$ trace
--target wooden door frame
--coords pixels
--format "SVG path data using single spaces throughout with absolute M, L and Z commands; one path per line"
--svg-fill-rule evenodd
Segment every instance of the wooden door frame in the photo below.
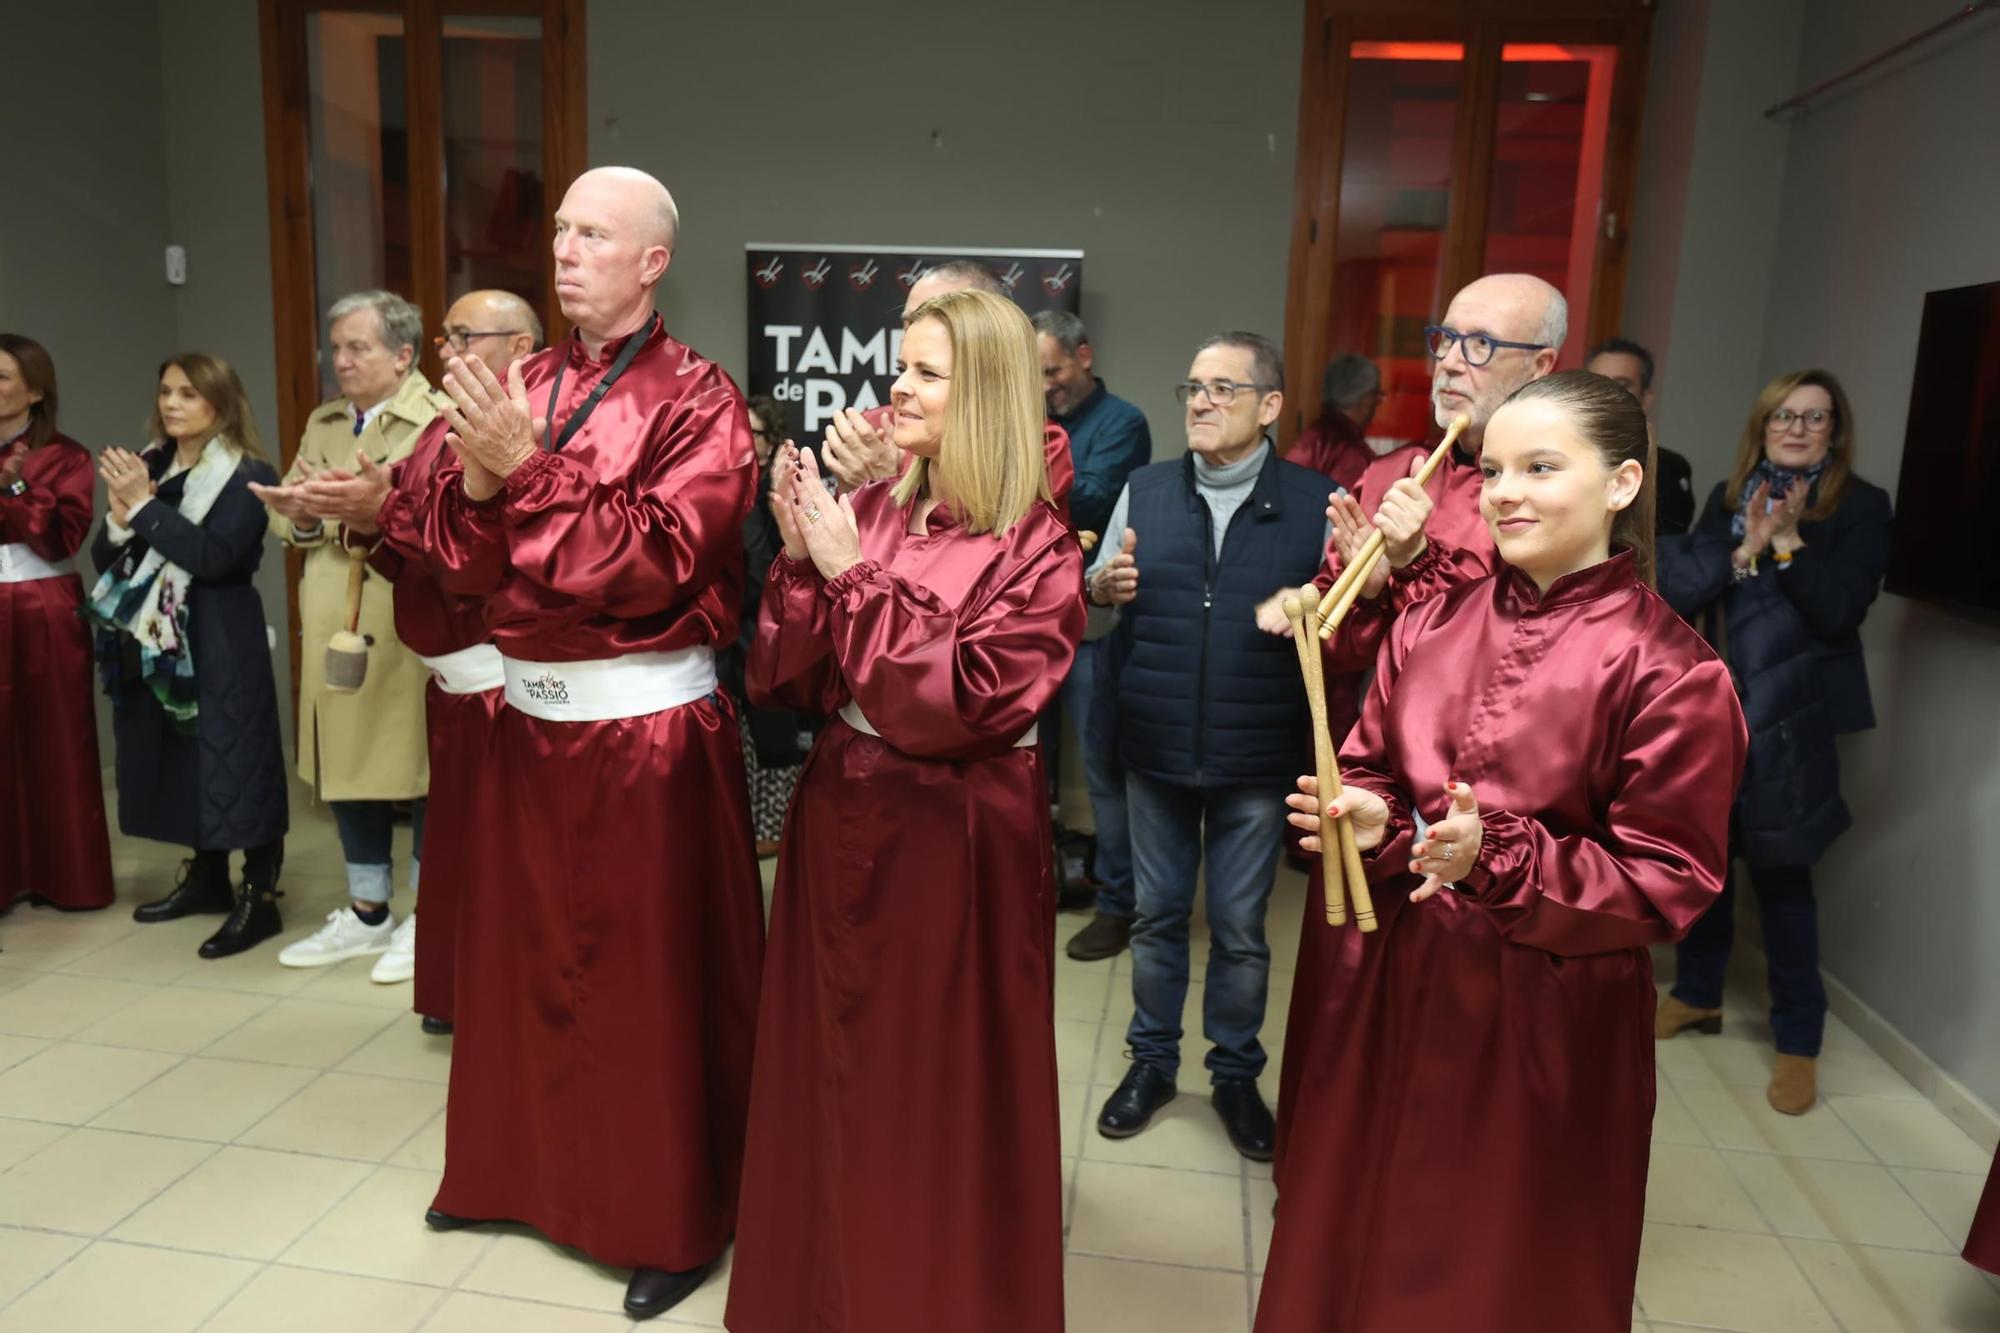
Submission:
M 1501 46 L 1508 41 L 1565 41 L 1618 47 L 1603 181 L 1604 217 L 1617 222 L 1609 235 L 1600 235 L 1589 309 L 1570 314 L 1585 321 L 1586 346 L 1620 331 L 1651 20 L 1651 0 L 1315 0 L 1306 0 L 1296 157 L 1283 347 L 1291 408 L 1279 420 L 1281 443 L 1288 445 L 1318 412 L 1317 384 L 1331 351 L 1328 341 L 1351 45 L 1365 40 L 1451 40 L 1466 44 L 1466 63 L 1454 135 L 1451 202 L 1444 246 L 1443 291 L 1454 292 L 1479 275 L 1483 265 L 1497 126 L 1489 109 L 1497 96 Z
M 289 470 L 310 413 L 319 403 L 318 353 L 321 334 L 311 191 L 307 16 L 315 11 L 401 13 L 404 22 L 411 181 L 438 180 L 439 190 L 411 189 L 412 299 L 430 320 L 441 319 L 446 306 L 442 143 L 441 26 L 445 16 L 524 15 L 541 19 L 543 178 L 552 191 L 584 171 L 588 156 L 585 89 L 587 60 L 584 0 L 260 0 L 259 8 L 280 469 Z M 297 716 L 301 644 L 297 593 L 302 553 L 287 549 L 287 606 L 293 715 Z M 551 341 L 567 332 L 556 299 L 551 264 L 543 293 Z M 427 342 L 419 347 L 420 364 L 435 380 L 436 354 Z

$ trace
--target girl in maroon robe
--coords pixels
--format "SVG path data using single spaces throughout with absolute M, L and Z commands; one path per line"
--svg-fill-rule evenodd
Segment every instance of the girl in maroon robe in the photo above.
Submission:
M 114 900 L 92 686 L 92 650 L 89 630 L 78 614 L 83 592 L 79 577 L 66 567 L 89 533 L 96 476 L 92 458 L 82 446 L 56 432 L 57 391 L 53 361 L 39 344 L 18 334 L 0 334 L 0 712 L 7 738 L 0 747 L 0 896 L 0 913 L 18 897 L 33 896 L 67 909 L 103 908 Z
M 747 678 L 751 700 L 835 715 L 807 760 L 781 844 L 761 1005 L 739 1228 L 726 1322 L 735 1333 L 1055 1333 L 1063 1327 L 1059 1138 L 1052 1014 L 1054 898 L 1044 776 L 1034 725 L 1063 680 L 1084 627 L 1080 548 L 1051 501 L 1042 454 L 1039 368 L 1029 321 L 1005 299 L 969 290 L 936 298 L 911 313 L 894 391 L 895 441 L 919 460 L 901 477 L 830 501 L 808 456 L 781 458 L 776 507 L 787 550 L 772 566 Z
M 1653 984 L 1647 946 L 1677 939 L 1721 891 L 1730 810 L 1747 739 L 1727 669 L 1651 588 L 1649 438 L 1642 409 L 1611 380 L 1569 371 L 1524 386 L 1493 418 L 1484 441 L 1482 509 L 1504 563 L 1497 572 L 1411 608 L 1390 632 L 1359 724 L 1342 752 L 1344 792 L 1330 807 L 1352 815 L 1382 924 L 1377 934 L 1340 930 L 1314 1020 L 1284 1054 L 1300 1078 L 1256 1333 L 1397 1333 L 1474 1328 L 1486 1333 L 1624 1333 L 1631 1321 L 1654 1101 Z M 1295 823 L 1316 825 L 1316 783 L 1302 778 Z

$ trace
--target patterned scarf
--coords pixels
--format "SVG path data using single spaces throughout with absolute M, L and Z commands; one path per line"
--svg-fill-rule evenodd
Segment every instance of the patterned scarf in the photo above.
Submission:
M 1782 467 L 1766 459 L 1760 461 L 1746 479 L 1731 519 L 1732 534 L 1740 542 L 1746 533 L 1746 519 L 1752 499 L 1760 485 L 1768 484 L 1767 513 L 1783 499 L 1794 485 L 1804 485 L 1809 496 L 1826 466 L 1825 459 L 1805 469 L 1795 470 Z
M 157 548 L 129 541 L 94 586 L 79 614 L 105 631 L 98 636 L 99 657 L 109 684 L 115 679 L 120 657 L 118 635 L 133 637 L 139 650 L 141 675 L 178 730 L 186 735 L 194 732 L 198 701 L 189 627 L 188 593 L 192 578 L 185 569 L 168 561 Z M 218 436 L 210 440 L 187 477 L 177 512 L 192 524 L 200 525 L 240 463 L 241 453 Z

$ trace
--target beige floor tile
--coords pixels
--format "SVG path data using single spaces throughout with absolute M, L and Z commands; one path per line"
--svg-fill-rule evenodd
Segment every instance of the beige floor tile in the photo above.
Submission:
M 10 1228 L 0 1228 L 0 1307 L 4 1307 L 35 1283 L 41 1280 L 83 1249 L 89 1242 L 83 1238 Z
M 1755 1333 L 1838 1333 L 1838 1328 L 1777 1238 L 1650 1223 L 1645 1228 L 1638 1282 L 1638 1299 L 1647 1319 Z
M 47 1048 L 50 1043 L 47 1039 L 0 1034 L 0 1072 L 8 1069 Z
M 441 1173 L 445 1166 L 446 1116 L 442 1110 L 406 1141 L 390 1157 L 386 1164 Z
M 149 1333 L 180 1333 L 197 1328 L 256 1272 L 254 1265 L 236 1260 L 101 1242 L 94 1245 L 0 1313 L 0 1333 L 50 1333 L 53 1329 L 83 1333 L 87 1330 L 142 1329 Z
M 1060 1153 L 1065 1157 L 1078 1156 L 1087 1136 L 1094 1136 L 1094 1122 L 1096 1111 L 1090 1086 L 1079 1082 L 1063 1082 L 1058 1084 L 1061 1139 Z
M 138 927 L 105 945 L 63 965 L 67 973 L 142 983 L 171 983 L 204 964 L 198 953 L 199 945 L 213 933 L 223 918 L 206 915 Z
M 1766 1233 L 1770 1230 L 1722 1157 L 1713 1149 L 1655 1142 L 1652 1148 L 1645 1211 L 1647 1221 L 1749 1232 Z
M 424 1327 L 424 1333 L 611 1333 L 631 1329 L 631 1320 L 621 1315 L 601 1314 L 461 1292 L 451 1295 Z
M 1759 1154 L 1730 1154 L 1728 1163 L 1773 1229 L 1780 1235 L 1939 1252 L 1956 1252 L 1939 1229 L 1887 1169 L 1874 1165 L 1778 1157 Z
M 11 967 L 0 967 L 0 994 L 4 994 L 25 984 L 40 973 L 21 968 Z
M 145 1002 L 126 1006 L 74 1034 L 77 1041 L 185 1053 L 198 1052 L 268 1008 L 273 1001 L 268 997 L 185 986 L 169 986 L 147 998 Z
M 247 1145 L 381 1162 L 445 1106 L 446 1088 L 442 1084 L 334 1072 L 323 1075 L 263 1120 L 242 1134 L 238 1141 Z
M 98 913 L 74 914 L 17 908 L 6 916 L 5 957 L 9 968 L 42 971 L 63 968 L 139 928 L 122 904 Z
M 203 966 L 180 979 L 179 985 L 280 997 L 295 995 L 316 978 L 310 970 L 283 967 L 276 962 L 278 942 L 272 941 L 251 950 L 222 959 L 205 961 Z
M 412 988 L 408 983 L 376 984 L 370 977 L 377 958 L 370 956 L 351 960 L 329 967 L 310 971 L 311 981 L 296 994 L 302 1000 L 347 1003 L 407 1013 L 412 1027 L 420 1022 L 411 1010 Z
M 102 979 L 50 974 L 41 976 L 0 996 L 0 1032 L 33 1037 L 66 1037 L 112 1013 L 153 994 L 158 988 Z M 7 944 L 11 951 L 15 942 L 10 938 Z
M 1924 1095 L 1860 1037 L 1843 1028 L 1829 1030 L 1817 1063 L 1818 1086 L 1823 1096 L 1840 1095 L 1874 1096 L 1905 1100 L 1924 1100 Z
M 0 1074 L 0 1115 L 81 1125 L 158 1077 L 182 1058 L 171 1054 L 64 1042 L 53 1046 Z
M 66 1126 L 35 1121 L 0 1119 L 0 1173 L 9 1170 L 16 1164 L 41 1151 L 71 1131 Z
M 510 1228 L 495 1237 L 493 1245 L 458 1285 L 462 1290 L 593 1310 L 619 1310 L 631 1272 L 598 1265 L 582 1253 L 556 1245 L 525 1228 Z
M 341 1274 L 272 1266 L 261 1273 L 202 1329 L 206 1333 L 412 1333 L 445 1296 L 440 1289 Z
M 1962 1250 L 1985 1183 L 1985 1177 L 1977 1174 L 1923 1170 L 1906 1168 L 1892 1168 L 1891 1172 L 1942 1231 L 1954 1252 Z
M 1684 1033 L 1670 1039 L 1654 1043 L 1656 1066 L 1660 1073 L 1682 1084 L 1719 1084 L 1721 1080 L 1714 1065 L 1704 1058 L 1698 1047 L 1704 1042 L 1715 1039 L 1696 1034 Z
M 205 1053 L 211 1056 L 330 1069 L 393 1022 L 393 1015 L 375 1008 L 289 999 L 279 1002 L 213 1045 Z
M 1260 1274 L 1265 1270 L 1275 1222 L 1274 1205 L 1278 1195 L 1273 1181 L 1252 1179 L 1247 1182 L 1247 1203 L 1251 1233 L 1250 1242 L 1250 1271 Z
M 420 1019 L 412 1012 L 396 1020 L 338 1066 L 342 1071 L 427 1081 L 443 1084 L 449 1080 L 451 1036 L 431 1036 L 422 1031 Z
M 1075 1198 L 1076 1172 L 1077 1161 L 1073 1158 L 1066 1158 L 1062 1161 L 1063 1221 L 1065 1248 L 1067 1248 L 1068 1236 Z
M 1071 1256 L 1065 1263 L 1066 1326 L 1085 1333 L 1247 1333 L 1246 1282 L 1241 1274 L 1192 1270 L 1088 1256 Z
M 1112 979 L 1109 969 L 1101 963 L 1082 964 L 1063 960 L 1056 965 L 1054 983 L 1054 1015 L 1059 1018 L 1098 1022 L 1104 1018 L 1106 1003 L 1110 996 Z
M 1653 1142 L 1695 1146 L 1707 1146 L 1707 1139 L 1671 1082 L 1663 1078 L 1656 1082 L 1656 1108 L 1653 1123 Z
M 193 1056 L 131 1097 L 97 1117 L 93 1127 L 221 1142 L 231 1141 L 289 1099 L 315 1077 L 313 1070 Z
M 1832 1111 L 1887 1165 L 1939 1170 L 1974 1172 L 1987 1170 L 1991 1159 L 1968 1136 L 1930 1103 L 1866 1097 L 1830 1097 Z
M 1955 1255 L 1937 1255 L 1806 1240 L 1787 1241 L 1792 1254 L 1848 1333 L 1987 1333 L 2000 1328 L 2000 1293 L 1976 1270 Z
M 1078 1165 L 1078 1197 L 1070 1234 L 1071 1252 L 1241 1271 L 1246 1263 L 1241 1180 L 1227 1176 L 1084 1160 Z
M 10 1170 L 0 1191 L 0 1222 L 98 1236 L 160 1192 L 214 1151 L 212 1145 L 83 1129 L 70 1133 Z
M 1108 1139 L 1093 1128 L 1084 1136 L 1082 1156 L 1087 1160 L 1221 1173 L 1233 1177 L 1240 1176 L 1243 1158 L 1235 1151 L 1220 1120 L 1206 1098 L 1184 1092 L 1160 1110 L 1146 1130 L 1126 1139 Z
M 114 1229 L 112 1239 L 265 1260 L 274 1259 L 370 1172 L 365 1164 L 226 1146 Z
M 438 1174 L 382 1166 L 282 1255 L 284 1264 L 435 1285 L 452 1285 L 469 1270 L 494 1237 L 482 1231 L 433 1232 L 423 1224 L 424 1214 L 436 1193 Z
M 1100 1024 L 1092 1022 L 1058 1019 L 1054 1022 L 1056 1050 L 1059 1078 L 1068 1081 L 1086 1081 L 1090 1079 L 1099 1038 Z M 0 1004 L 4 1004 L 6 997 L 0 997 Z
M 1866 1147 L 1824 1103 L 1802 1116 L 1783 1115 L 1770 1107 L 1760 1087 L 1676 1083 L 1675 1089 L 1708 1139 L 1717 1148 L 1865 1162 L 1876 1160 Z

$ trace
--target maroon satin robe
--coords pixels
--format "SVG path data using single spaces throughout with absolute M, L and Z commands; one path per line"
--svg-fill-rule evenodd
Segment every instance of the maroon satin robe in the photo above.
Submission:
M 1287 460 L 1319 472 L 1344 489 L 1355 493 L 1364 474 L 1377 457 L 1361 429 L 1340 412 L 1328 411 L 1304 430 L 1283 457 Z
M 781 558 L 772 566 L 746 680 L 752 701 L 828 713 L 852 699 L 881 737 L 832 721 L 807 760 L 788 814 L 774 894 L 739 1230 L 725 1325 L 736 1333 L 1053 1333 L 1063 1327 L 1060 1138 L 1053 1028 L 1053 881 L 1045 776 L 1038 746 L 1014 747 L 1056 694 L 1082 634 L 1081 551 L 1062 516 L 1040 503 L 1002 537 L 969 534 L 941 507 L 916 536 L 883 482 L 854 495 L 865 561 L 829 583 L 808 563 Z
M 1968 1261 L 1989 1272 L 2000 1275 L 2000 1159 L 1996 1159 L 1984 1188 L 1963 1252 Z
M 468 890 L 459 921 L 458 1011 L 447 1118 L 446 1172 L 434 1206 L 453 1216 L 521 1221 L 607 1265 L 682 1271 L 716 1259 L 734 1227 L 762 948 L 762 905 L 736 717 L 719 694 L 650 715 L 602 722 L 550 722 L 501 708 L 477 818 L 484 871 Z M 411 520 L 445 589 L 482 597 L 486 623 L 503 654 L 532 661 L 581 661 L 733 641 L 742 576 L 740 531 L 756 476 L 744 400 L 724 372 L 655 325 L 637 356 L 566 447 L 529 458 L 489 502 L 469 500 L 458 463 L 442 467 Z M 548 412 L 550 445 L 626 343 L 618 338 L 591 359 L 574 336 L 522 364 L 536 416 Z M 558 402 L 548 411 L 552 376 L 566 363 Z
M 1746 731 L 1726 667 L 1657 595 L 1635 580 L 1627 553 L 1537 591 L 1514 569 L 1423 602 L 1397 623 L 1342 761 L 1344 782 L 1382 794 L 1391 804 L 1390 834 L 1366 862 L 1381 929 L 1372 934 L 1310 922 L 1331 940 L 1314 1022 L 1288 1030 L 1284 1062 L 1300 1079 L 1277 1183 L 1280 1200 L 1256 1324 L 1257 1333 L 1383 1333 L 1459 1329 L 1496 1333 L 1623 1333 L 1630 1327 L 1655 1095 L 1651 945 L 1678 939 L 1721 890 L 1730 808 L 1746 750 Z M 1413 799 L 1433 821 L 1445 813 L 1447 779 L 1471 784 L 1484 821 L 1478 864 L 1459 887 L 1412 904 Z
M 484 877 L 477 860 L 486 843 L 479 829 L 478 811 L 495 721 L 504 701 L 500 688 L 473 694 L 447 693 L 434 681 L 427 687 L 425 700 L 430 779 L 422 854 L 421 928 L 418 932 L 412 1009 L 419 1014 L 454 1023 L 458 921 L 462 903 Z M 382 538 L 370 551 L 369 565 L 392 582 L 396 634 L 412 652 L 439 657 L 490 641 L 480 601 L 447 592 L 425 561 L 415 516 L 440 467 L 453 457 L 444 442 L 449 423 L 438 417 L 420 436 L 411 454 L 391 468 L 392 491 L 378 517 Z
M 77 613 L 85 592 L 77 575 L 68 572 L 59 577 L 0 585 L 0 713 L 7 737 L 0 765 L 0 911 L 20 896 L 36 895 L 66 909 L 103 908 L 114 899 L 94 705 L 91 632 Z M 85 540 L 92 518 L 95 471 L 90 453 L 73 441 L 57 435 L 37 449 L 0 445 L 0 459 L 20 452 L 20 476 L 29 489 L 19 497 L 0 492 L 0 544 L 20 544 L 57 566 L 73 557 Z
M 1452 587 L 1491 574 L 1499 564 L 1492 538 L 1479 511 L 1480 469 L 1453 453 L 1442 462 L 1425 487 L 1435 506 L 1426 526 L 1426 552 L 1404 570 L 1395 571 L 1379 598 L 1357 600 L 1341 628 L 1326 646 L 1325 665 L 1329 727 L 1337 747 L 1359 717 L 1362 680 L 1375 662 L 1389 627 L 1403 611 Z M 1306 898 L 1287 1026 L 1287 1038 L 1304 1038 L 1318 1013 L 1330 963 L 1326 949 L 1338 938 L 1314 929 L 1325 917 L 1316 877 Z M 1413 461 L 1426 457 L 1433 444 L 1396 450 L 1368 466 L 1353 494 L 1371 518 L 1394 481 L 1409 477 Z M 1297 1094 L 1298 1072 L 1288 1061 L 1280 1069 L 1276 1153 L 1282 1161 Z M 1343 565 L 1331 543 L 1315 586 L 1329 588 Z M 1308 873 L 1317 876 L 1319 867 L 1315 860 Z

